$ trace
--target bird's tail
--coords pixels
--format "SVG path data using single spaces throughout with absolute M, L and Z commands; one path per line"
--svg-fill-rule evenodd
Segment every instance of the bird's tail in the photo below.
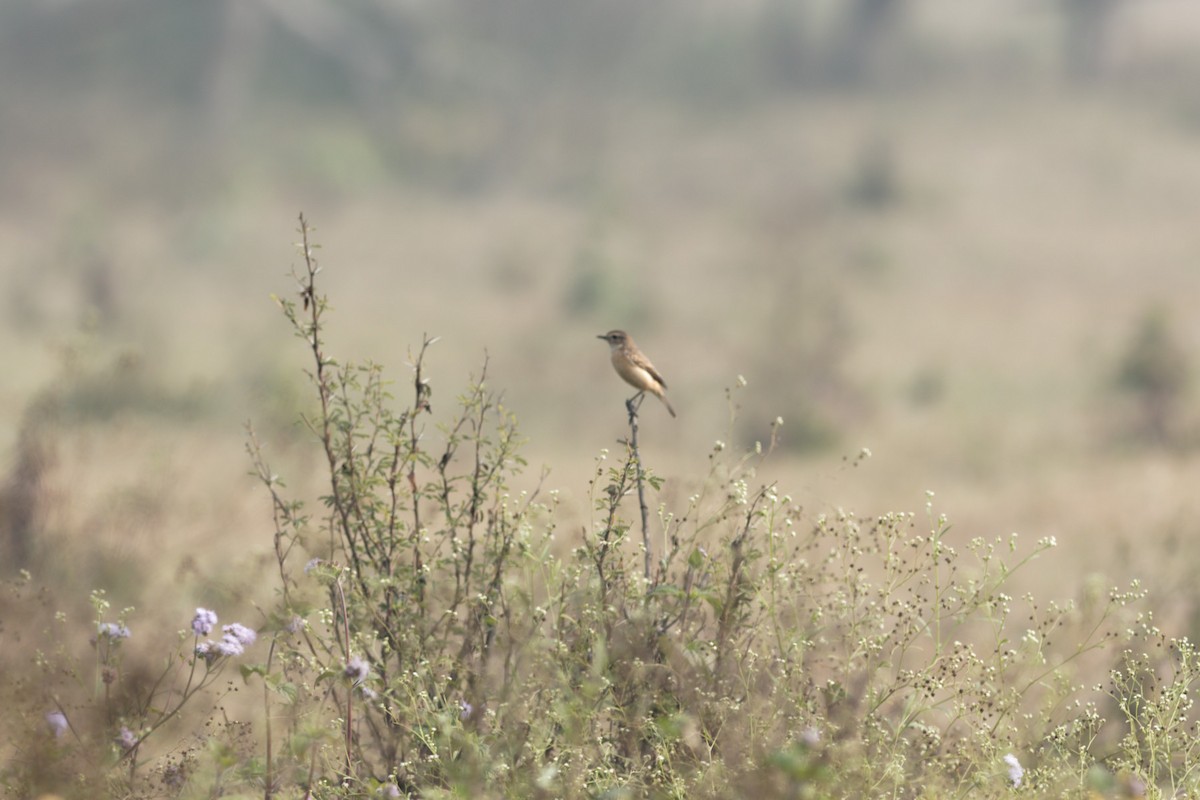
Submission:
M 663 393 L 656 394 L 663 403 L 670 414 L 674 419 L 677 415 L 673 408 Z

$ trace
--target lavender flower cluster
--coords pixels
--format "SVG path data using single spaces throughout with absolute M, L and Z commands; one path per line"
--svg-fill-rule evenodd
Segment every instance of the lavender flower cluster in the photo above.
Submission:
M 101 641 L 106 641 L 110 646 L 118 643 L 119 641 L 130 638 L 131 633 L 128 627 L 120 623 L 108 622 L 103 622 L 97 624 L 97 633 L 91 640 L 92 644 L 96 644 Z
M 198 641 L 193 652 L 211 665 L 218 657 L 242 655 L 256 640 L 257 635 L 255 631 L 239 623 L 233 623 L 222 627 L 223 637 L 218 641 L 207 640 L 199 643 L 200 637 L 209 635 L 218 623 L 217 613 L 208 609 L 198 607 L 190 625 Z M 92 639 L 93 645 L 103 640 L 111 646 L 131 636 L 129 628 L 122 623 L 103 622 L 98 624 L 96 634 Z M 62 710 L 51 710 L 43 716 L 54 738 L 61 739 L 70 729 L 70 723 Z M 129 751 L 139 743 L 138 735 L 123 725 L 113 740 L 124 751 Z
M 197 642 L 194 653 L 210 664 L 221 656 L 241 656 L 247 648 L 255 642 L 257 635 L 255 631 L 239 623 L 233 623 L 222 627 L 223 635 L 219 641 L 207 640 L 203 642 Z M 218 618 L 215 612 L 204 608 L 197 608 L 192 623 L 192 629 L 197 638 L 210 634 L 218 622 Z

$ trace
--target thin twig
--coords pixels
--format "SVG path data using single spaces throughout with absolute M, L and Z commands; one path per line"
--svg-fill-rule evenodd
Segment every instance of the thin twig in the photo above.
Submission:
M 340 577 L 332 586 L 331 591 L 341 615 L 343 626 L 345 658 L 348 664 L 351 657 L 350 652 L 350 622 L 348 617 L 344 593 L 343 594 Z M 350 777 L 353 773 L 352 740 L 353 710 L 353 684 L 347 690 L 345 725 L 346 776 Z
M 626 401 L 631 433 L 629 443 L 631 454 L 636 464 L 636 479 L 641 517 L 644 554 L 644 576 L 648 583 L 650 578 L 651 564 L 651 549 L 648 524 L 648 506 L 645 498 L 644 483 L 644 470 L 638 446 L 638 411 L 644 396 L 644 392 L 640 392 Z

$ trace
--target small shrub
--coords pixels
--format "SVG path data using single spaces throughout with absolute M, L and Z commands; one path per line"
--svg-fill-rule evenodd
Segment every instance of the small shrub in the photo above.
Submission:
M 1190 383 L 1190 362 L 1186 352 L 1179 342 L 1167 313 L 1162 308 L 1151 308 L 1144 313 L 1132 334 L 1118 366 L 1115 382 L 1118 388 L 1132 396 L 1136 404 L 1136 415 L 1133 428 L 1137 435 L 1156 444 L 1167 445 L 1174 442 L 1179 431 L 1180 411 Z
M 717 441 L 691 494 L 674 508 L 658 501 L 664 481 L 640 461 L 632 403 L 630 438 L 596 458 L 584 520 L 568 517 L 539 480 L 517 489 L 524 466 L 516 424 L 482 370 L 455 402 L 444 402 L 425 377 L 432 339 L 412 354 L 407 402 L 393 397 L 378 365 L 341 363 L 325 350 L 327 302 L 315 283 L 319 272 L 303 221 L 299 300 L 279 303 L 309 355 L 314 412 L 303 419 L 324 458 L 327 488 L 316 506 L 291 497 L 252 432 L 248 444 L 254 468 L 273 503 L 276 600 L 255 626 L 224 625 L 201 608 L 158 669 L 145 669 L 127 657 L 142 641 L 133 609 L 113 614 L 102 594 L 93 594 L 92 664 L 72 660 L 69 647 L 18 647 L 20 632 L 0 626 L 6 672 L 2 788 L 18 797 L 51 790 L 65 797 L 479 797 L 830 798 L 839 797 L 1178 796 L 1197 792 L 1197 717 L 1189 698 L 1200 672 L 1193 645 L 1157 629 L 1136 583 L 1124 591 L 1088 583 L 1077 600 L 1047 601 L 1013 589 L 1022 570 L 1056 545 L 1052 537 L 1024 546 L 1018 536 L 958 538 L 928 496 L 924 513 L 810 513 L 755 472 L 775 441 L 738 456 Z M 25 577 L 6 587 L 0 619 L 50 619 L 52 605 Z M 60 614 L 41 640 L 82 635 Z M 261 704 L 231 701 L 243 682 L 261 693 Z

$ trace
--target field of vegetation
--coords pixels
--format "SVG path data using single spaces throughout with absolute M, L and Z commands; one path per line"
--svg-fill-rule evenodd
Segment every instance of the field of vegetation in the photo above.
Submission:
M 927 0 L 604 3 L 523 0 L 504 9 L 476 3 L 198 4 L 171 10 L 149 0 L 33 1 L 0 10 L 0 232 L 0 343 L 7 358 L 0 410 L 0 788 L 11 797 L 741 797 L 1200 797 L 1198 681 L 1200 420 L 1193 377 L 1200 350 L 1199 113 L 1200 17 L 1184 0 L 951 4 Z M 633 412 L 597 333 L 627 328 L 665 374 L 677 420 L 653 400 Z

